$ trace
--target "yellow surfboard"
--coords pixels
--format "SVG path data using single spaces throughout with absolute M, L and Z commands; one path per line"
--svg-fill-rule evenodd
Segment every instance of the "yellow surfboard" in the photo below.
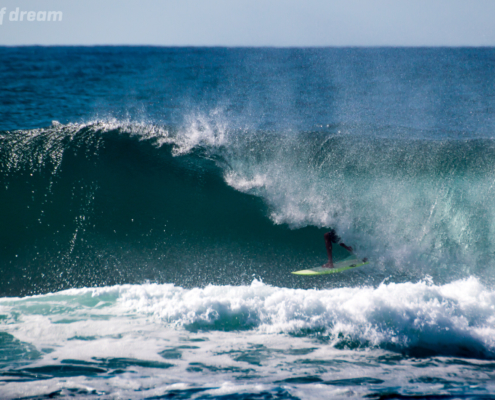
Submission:
M 334 268 L 329 268 L 319 267 L 311 269 L 296 271 L 292 272 L 292 274 L 309 276 L 329 274 L 338 273 L 346 270 L 360 267 L 370 263 L 360 259 L 354 256 L 352 256 L 340 261 L 334 262 Z

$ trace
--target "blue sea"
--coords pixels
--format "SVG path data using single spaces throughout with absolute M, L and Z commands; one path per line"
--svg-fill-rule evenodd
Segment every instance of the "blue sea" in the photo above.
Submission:
M 392 399 L 495 399 L 495 48 L 203 48 L 115 47 L 0 47 L 0 399 L 86 398 L 91 399 Z M 313 277 L 291 275 L 292 271 L 322 266 L 327 260 L 323 235 L 332 228 L 368 265 L 336 274 Z

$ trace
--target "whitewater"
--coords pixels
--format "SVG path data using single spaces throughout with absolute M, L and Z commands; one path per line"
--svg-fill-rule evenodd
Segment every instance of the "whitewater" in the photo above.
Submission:
M 0 389 L 1 399 L 85 398 L 300 399 L 327 398 L 494 398 L 495 338 L 495 171 L 493 49 L 216 49 L 121 47 L 72 48 L 54 47 L 0 48 L 3 91 L 11 96 L 0 102 Z M 331 228 L 369 264 L 361 268 L 323 277 L 296 277 L 290 272 L 319 266 L 327 262 L 323 236 Z
M 4 350 L 3 365 L 16 368 L 3 373 L 2 392 L 6 398 L 19 396 L 19 382 L 23 382 L 22 391 L 25 397 L 42 392 L 53 395 L 84 395 L 137 398 L 165 398 L 179 395 L 196 398 L 234 394 L 245 398 L 294 396 L 302 398 L 318 398 L 358 396 L 400 389 L 409 394 L 470 393 L 483 395 L 493 389 L 490 372 L 493 367 L 494 350 L 495 292 L 487 290 L 476 278 L 440 286 L 428 282 L 380 285 L 376 288 L 345 288 L 329 290 L 306 290 L 277 288 L 255 281 L 249 286 L 208 286 L 202 289 L 185 289 L 169 284 L 126 285 L 91 289 L 71 289 L 53 294 L 1 300 L 0 308 L 4 330 L 2 341 L 9 353 Z M 456 357 L 469 358 L 461 362 Z

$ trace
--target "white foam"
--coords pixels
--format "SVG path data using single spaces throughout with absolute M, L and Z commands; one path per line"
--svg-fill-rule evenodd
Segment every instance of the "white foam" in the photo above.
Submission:
M 1 391 L 11 397 L 32 396 L 77 388 L 117 397 L 134 398 L 164 395 L 173 390 L 202 389 L 198 394 L 218 396 L 234 393 L 259 393 L 282 389 L 301 398 L 324 398 L 325 388 L 318 383 L 299 385 L 290 383 L 290 379 L 316 375 L 322 381 L 368 377 L 386 381 L 385 386 L 415 387 L 423 390 L 429 383 L 410 383 L 423 370 L 406 358 L 392 367 L 378 360 L 388 352 L 374 346 L 403 350 L 417 346 L 448 355 L 461 348 L 473 349 L 472 357 L 495 357 L 495 293 L 472 278 L 437 286 L 430 281 L 400 284 L 383 284 L 378 287 L 346 288 L 326 290 L 304 290 L 272 287 L 257 281 L 248 286 L 209 286 L 204 288 L 186 289 L 169 284 L 126 285 L 100 288 L 73 289 L 53 294 L 21 298 L 0 299 L 1 328 L 17 339 L 35 346 L 39 350 L 52 349 L 40 359 L 30 360 L 29 368 L 59 365 L 64 360 L 84 360 L 98 367 L 101 360 L 132 359 L 173 364 L 168 370 L 131 364 L 123 373 L 106 375 L 104 380 L 83 376 L 54 378 L 37 382 L 6 382 Z M 437 358 L 427 375 L 442 379 L 471 382 L 480 374 L 476 369 L 483 361 L 471 360 L 472 366 L 443 363 Z M 336 387 L 333 396 L 366 395 L 369 386 L 351 382 L 345 387 Z M 165 349 L 180 349 L 182 357 L 169 359 L 160 356 Z M 340 344 L 356 344 L 367 351 L 342 350 Z
M 246 193 L 252 193 L 254 189 L 259 189 L 264 187 L 268 184 L 266 175 L 257 174 L 250 179 L 242 176 L 232 171 L 228 171 L 225 175 L 225 181 L 231 186 L 237 190 Z
M 127 285 L 93 289 L 73 289 L 53 295 L 38 296 L 17 300 L 1 300 L 0 313 L 9 315 L 15 310 L 22 313 L 24 322 L 31 322 L 23 326 L 23 332 L 29 337 L 45 337 L 53 327 L 42 320 L 72 319 L 82 321 L 64 325 L 56 330 L 57 340 L 80 334 L 90 336 L 96 334 L 94 326 L 98 326 L 98 335 L 113 335 L 130 328 L 125 324 L 121 326 L 98 320 L 98 315 L 110 315 L 114 318 L 130 321 L 144 319 L 151 322 L 147 329 L 153 330 L 154 324 L 163 324 L 179 329 L 193 325 L 198 329 L 246 329 L 269 334 L 311 332 L 319 332 L 329 336 L 334 344 L 345 338 L 365 346 L 395 345 L 402 348 L 419 345 L 433 348 L 438 345 L 455 347 L 471 342 L 487 353 L 493 352 L 495 348 L 495 292 L 486 289 L 475 277 L 441 286 L 426 282 L 394 284 L 383 284 L 378 287 L 346 288 L 327 290 L 306 290 L 277 288 L 255 281 L 249 286 L 208 286 L 204 288 L 185 289 L 169 284 Z M 97 307 L 86 308 L 84 299 L 89 295 L 108 299 Z M 61 302 L 67 311 L 61 314 L 50 311 L 61 307 Z M 92 315 L 98 322 L 86 323 Z M 34 306 L 42 301 L 44 309 Z M 107 300 L 116 295 L 114 302 Z

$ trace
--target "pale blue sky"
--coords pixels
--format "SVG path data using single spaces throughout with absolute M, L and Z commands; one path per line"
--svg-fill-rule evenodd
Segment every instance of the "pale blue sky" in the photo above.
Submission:
M 192 46 L 495 46 L 495 0 L 257 0 L 150 0 L 142 1 L 116 0 L 90 0 L 78 1 L 56 0 L 0 0 L 0 9 L 7 8 L 0 29 L 0 45 L 59 44 L 65 45 L 126 44 L 139 45 Z M 22 11 L 63 11 L 63 22 L 32 21 L 10 21 L 8 15 L 18 7 Z

